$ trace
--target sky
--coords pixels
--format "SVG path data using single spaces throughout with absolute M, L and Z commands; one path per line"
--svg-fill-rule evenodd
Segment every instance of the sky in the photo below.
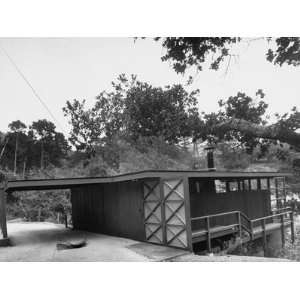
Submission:
M 63 115 L 62 108 L 68 100 L 79 99 L 86 99 L 89 106 L 95 102 L 95 97 L 103 90 L 110 90 L 112 81 L 121 73 L 137 75 L 139 80 L 146 81 L 155 86 L 162 86 L 180 83 L 185 84 L 189 74 L 195 75 L 195 70 L 189 70 L 185 76 L 176 74 L 169 62 L 161 62 L 161 57 L 164 53 L 162 46 L 151 39 L 139 39 L 134 42 L 134 38 L 0 38 L 0 43 L 29 81 L 55 117 L 55 121 L 36 98 L 32 91 L 16 70 L 0 48 L 0 131 L 6 131 L 9 123 L 18 119 L 29 125 L 34 121 L 45 118 L 55 123 L 58 131 L 69 132 L 68 119 Z M 226 99 L 240 91 L 254 97 L 257 90 L 262 89 L 267 96 L 263 100 L 269 104 L 268 113 L 272 115 L 277 112 L 282 113 L 289 111 L 294 105 L 299 108 L 300 90 L 299 78 L 300 72 L 300 67 L 282 66 L 274 66 L 265 59 L 265 54 L 268 46 L 261 38 L 248 43 L 244 42 L 233 48 L 232 52 L 236 54 L 236 59 L 232 59 L 226 73 L 228 62 L 224 63 L 220 70 L 216 71 L 206 69 L 196 75 L 193 84 L 187 87 L 188 90 L 199 89 L 199 111 L 211 112 L 218 109 L 218 100 Z

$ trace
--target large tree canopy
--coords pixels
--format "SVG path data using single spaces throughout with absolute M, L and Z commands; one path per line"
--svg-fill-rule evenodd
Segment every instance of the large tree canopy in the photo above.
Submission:
M 229 97 L 226 101 L 220 99 L 219 104 L 220 109 L 217 113 L 203 114 L 203 119 L 205 126 L 200 127 L 195 138 L 199 138 L 218 141 L 223 140 L 229 141 L 234 140 L 238 142 L 242 145 L 250 152 L 259 144 L 267 145 L 278 141 L 282 143 L 287 143 L 297 150 L 300 150 L 300 134 L 297 132 L 300 128 L 300 114 L 295 106 L 290 113 L 286 113 L 282 115 L 276 114 L 276 121 L 269 125 L 267 123 L 269 118 L 266 114 L 266 110 L 268 106 L 262 99 L 264 96 L 263 90 L 257 90 L 255 99 L 243 93 L 239 92 L 236 96 Z
M 206 137 L 209 134 L 218 136 L 223 135 L 223 138 L 235 137 L 247 146 L 251 148 L 257 143 L 259 138 L 275 140 L 287 143 L 300 150 L 300 134 L 299 132 L 300 114 L 295 107 L 291 112 L 277 117 L 277 121 L 271 125 L 261 119 L 267 106 L 262 102 L 256 107 L 251 107 L 251 98 L 240 92 L 237 96 L 229 98 L 226 104 L 220 101 L 220 106 L 226 110 L 215 114 L 206 115 L 206 124 L 204 132 L 203 127 L 199 128 L 198 135 Z M 195 67 L 201 72 L 205 63 L 210 65 L 211 69 L 218 70 L 224 59 L 231 56 L 230 48 L 232 44 L 241 42 L 243 38 L 215 37 L 168 37 L 164 38 L 156 38 L 155 40 L 161 40 L 166 53 L 161 60 L 171 62 L 172 66 L 177 73 L 184 73 L 190 67 Z M 296 37 L 280 37 L 278 38 L 264 38 L 269 44 L 269 49 L 265 54 L 267 60 L 276 65 L 281 66 L 285 64 L 297 67 L 300 63 L 300 38 Z
M 15 169 L 19 173 L 24 172 L 33 168 L 45 167 L 51 164 L 59 167 L 61 159 L 66 157 L 69 148 L 67 141 L 62 133 L 57 132 L 54 124 L 47 120 L 39 120 L 31 124 L 28 129 L 24 123 L 19 120 L 9 123 L 9 130 L 1 140 L 0 138 L 0 166 L 5 169 L 11 170 Z
M 217 71 L 224 59 L 230 57 L 232 54 L 230 50 L 231 46 L 236 43 L 241 42 L 244 38 L 220 37 L 167 37 L 165 38 L 156 38 L 155 41 L 162 41 L 162 46 L 166 49 L 166 54 L 162 56 L 162 60 L 171 62 L 174 69 L 177 73 L 184 73 L 188 67 L 196 67 L 200 72 L 203 68 L 203 65 L 210 59 L 210 68 Z M 286 64 L 296 66 L 300 65 L 300 38 L 296 37 L 281 37 L 277 38 L 264 38 L 269 43 L 270 47 L 265 55 L 268 61 L 280 65 Z
M 95 104 L 90 108 L 85 108 L 85 101 L 73 100 L 71 103 L 69 100 L 64 108 L 65 115 L 69 117 L 72 128 L 70 142 L 79 150 L 93 151 L 96 145 L 99 145 L 117 135 L 122 135 L 134 141 L 142 137 L 162 137 L 167 143 L 177 143 L 192 136 L 195 128 L 200 125 L 201 121 L 198 114 L 197 97 L 198 90 L 189 93 L 180 85 L 167 86 L 163 88 L 159 87 L 154 87 L 147 83 L 143 82 L 137 80 L 136 75 L 128 79 L 124 75 L 120 75 L 116 82 L 112 82 L 112 92 L 103 91 L 96 98 Z

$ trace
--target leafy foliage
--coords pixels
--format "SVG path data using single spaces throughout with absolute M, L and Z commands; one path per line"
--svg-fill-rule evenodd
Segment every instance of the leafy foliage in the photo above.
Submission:
M 267 123 L 265 117 L 265 113 L 268 106 L 264 101 L 260 100 L 254 99 L 244 93 L 238 92 L 236 96 L 230 96 L 226 101 L 220 100 L 219 103 L 220 108 L 219 117 L 221 119 L 228 119 L 232 118 L 241 119 L 248 121 L 255 124 L 264 125 Z M 224 132 L 223 138 L 228 141 L 232 140 L 236 140 L 242 144 L 250 152 L 252 152 L 255 146 L 260 143 L 259 139 L 252 136 L 248 134 L 245 134 L 242 132 L 232 130 Z M 264 94 L 261 89 L 256 92 L 256 96 L 263 98 Z
M 284 64 L 292 65 L 297 67 L 300 63 L 300 38 L 298 37 L 281 37 L 275 39 L 277 49 L 269 49 L 266 56 L 268 61 L 269 61 L 280 66 Z
M 225 58 L 231 56 L 230 47 L 233 44 L 241 42 L 244 38 L 216 37 L 166 37 L 164 38 L 156 38 L 155 41 L 162 40 L 162 45 L 166 50 L 166 54 L 162 58 L 163 61 L 170 61 L 174 69 L 177 73 L 184 73 L 188 67 L 194 66 L 200 71 L 202 70 L 205 63 L 210 59 L 211 61 L 210 68 L 217 71 Z M 266 59 L 276 65 L 277 64 L 281 66 L 284 64 L 296 66 L 300 65 L 300 38 L 296 37 L 281 37 L 277 38 L 265 38 L 266 42 L 275 41 L 275 47 L 269 49 L 266 54 Z
M 162 137 L 166 142 L 175 144 L 186 138 L 192 137 L 196 128 L 201 124 L 198 112 L 197 103 L 197 98 L 198 90 L 189 93 L 180 85 L 167 86 L 164 88 L 156 88 L 144 82 L 138 81 L 135 75 L 129 80 L 124 75 L 120 75 L 116 82 L 112 83 L 112 92 L 103 91 L 97 96 L 97 100 L 92 108 L 88 109 L 84 107 L 85 102 L 76 100 L 72 102 L 67 102 L 67 106 L 64 109 L 65 115 L 70 117 L 70 123 L 72 126 L 70 142 L 79 150 L 85 150 L 89 152 L 95 153 L 95 147 L 107 143 L 116 136 L 122 136 L 135 141 L 142 137 Z M 78 138 L 82 138 L 81 142 Z
M 209 55 L 215 54 L 210 65 L 210 69 L 217 70 L 220 64 L 229 54 L 229 45 L 236 42 L 240 39 L 236 38 L 224 37 L 168 37 L 163 39 L 162 44 L 164 48 L 166 48 L 167 52 L 162 58 L 163 61 L 171 60 L 174 70 L 178 73 L 184 73 L 187 68 L 191 66 L 196 66 L 200 72 Z M 159 40 L 158 38 L 155 40 Z
M 0 162 L 0 166 L 4 169 L 12 170 L 14 163 L 16 146 L 17 148 L 17 171 L 22 174 L 24 170 L 27 171 L 33 168 L 41 167 L 41 160 L 42 162 L 42 167 L 46 167 L 51 164 L 55 166 L 59 166 L 62 159 L 66 157 L 69 146 L 63 134 L 55 131 L 55 126 L 52 122 L 45 120 L 40 120 L 32 123 L 28 130 L 25 124 L 18 120 L 9 124 L 9 129 L 10 129 L 0 143 L 0 149 L 4 150 Z

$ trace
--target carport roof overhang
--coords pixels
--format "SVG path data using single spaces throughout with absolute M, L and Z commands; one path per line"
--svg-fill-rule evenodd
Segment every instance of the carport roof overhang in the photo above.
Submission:
M 291 173 L 269 172 L 237 172 L 215 171 L 202 170 L 200 171 L 194 171 L 162 170 L 149 170 L 147 171 L 143 171 L 106 177 L 92 177 L 72 178 L 50 179 L 42 179 L 20 180 L 8 181 L 4 187 L 6 192 L 20 191 L 39 190 L 68 189 L 79 186 L 106 183 L 136 180 L 146 178 L 170 178 L 174 177 L 197 178 L 224 179 L 230 180 L 239 179 L 264 178 L 284 177 L 291 176 Z

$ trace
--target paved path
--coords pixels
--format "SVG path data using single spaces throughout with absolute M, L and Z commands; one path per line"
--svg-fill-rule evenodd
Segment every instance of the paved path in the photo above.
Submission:
M 199 256 L 182 250 L 161 246 L 157 246 L 152 244 L 139 242 L 128 239 L 93 233 L 82 231 L 78 231 L 67 229 L 62 225 L 44 222 L 18 222 L 16 223 L 8 223 L 8 232 L 12 246 L 8 247 L 0 247 L 0 261 L 93 261 L 115 261 L 119 262 L 126 261 L 133 261 L 137 262 L 154 261 L 199 262 L 204 262 L 259 261 L 286 261 L 288 260 L 271 258 L 227 255 L 223 256 Z M 55 245 L 59 242 L 72 242 L 81 240 L 83 239 L 87 240 L 87 246 L 78 249 L 64 250 L 57 250 Z
M 168 259 L 186 253 L 185 251 L 160 246 L 150 245 L 146 243 L 142 243 L 128 239 L 81 231 L 75 231 L 65 228 L 61 225 L 43 222 L 20 222 L 16 223 L 8 223 L 8 232 L 12 246 L 8 247 L 0 247 L 0 261 L 138 261 L 158 261 Z M 60 250 L 56 250 L 56 243 L 64 241 L 78 241 L 86 238 L 87 246 L 78 249 Z

